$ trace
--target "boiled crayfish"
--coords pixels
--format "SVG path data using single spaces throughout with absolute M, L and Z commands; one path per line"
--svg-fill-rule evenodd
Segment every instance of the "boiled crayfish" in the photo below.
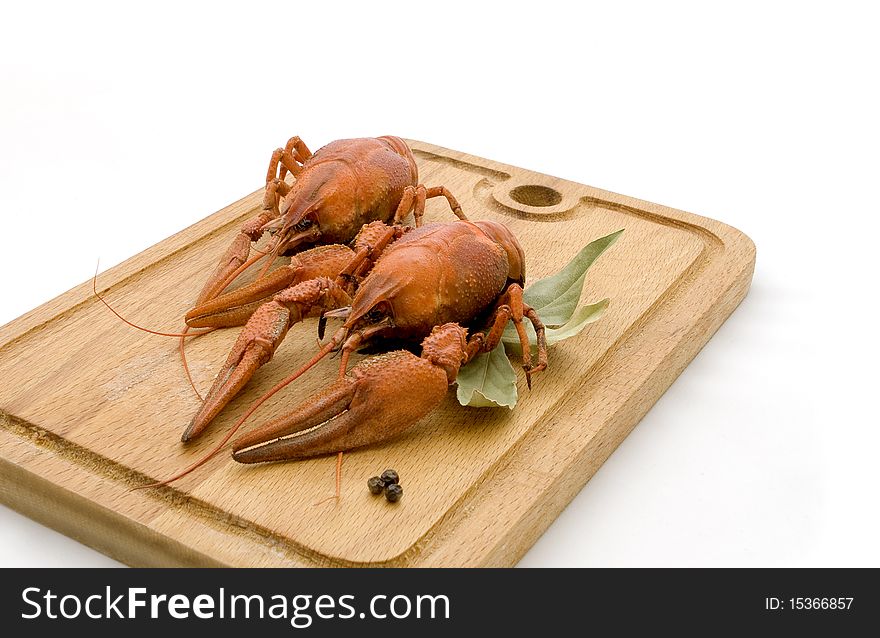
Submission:
M 294 253 L 318 244 L 348 244 L 365 224 L 374 221 L 400 223 L 411 211 L 414 215 L 416 226 L 420 226 L 426 198 L 444 196 L 455 214 L 464 219 L 459 203 L 444 186 L 427 188 L 419 183 L 417 166 L 411 151 L 401 138 L 390 136 L 375 138 L 345 139 L 331 142 L 313 154 L 297 135 L 290 139 L 285 147 L 274 150 L 268 167 L 262 211 L 243 225 L 197 297 L 195 313 L 208 301 L 215 298 L 255 261 L 267 257 L 266 271 L 275 256 Z M 265 251 L 249 259 L 251 244 L 268 232 L 273 237 Z M 278 278 L 275 291 L 289 284 Z M 295 181 L 289 185 L 285 178 L 289 171 Z M 320 263 L 321 253 L 309 265 Z
M 507 322 L 514 322 L 522 345 L 523 365 L 530 385 L 530 374 L 547 368 L 545 329 L 535 310 L 523 302 L 524 258 L 520 244 L 506 226 L 492 221 L 460 222 L 427 225 L 404 234 L 384 251 L 358 289 L 350 305 L 330 315 L 346 317 L 344 323 L 310 363 L 282 383 L 294 379 L 329 352 L 341 345 L 342 353 L 338 380 L 324 391 L 302 402 L 299 406 L 234 442 L 234 460 L 245 463 L 303 458 L 347 450 L 382 441 L 403 432 L 439 405 L 462 365 L 497 346 Z M 347 372 L 349 354 L 374 340 L 392 338 L 421 341 L 421 357 L 402 349 L 366 359 Z M 538 361 L 533 367 L 523 319 L 531 321 L 537 335 Z
M 273 354 L 294 322 L 316 303 L 323 308 L 337 307 L 323 316 L 344 318 L 344 323 L 310 361 L 263 396 L 241 417 L 221 445 L 262 403 L 334 350 L 342 349 L 339 377 L 329 388 L 234 443 L 234 459 L 244 463 L 303 458 L 343 451 L 391 438 L 410 427 L 438 405 L 451 384 L 455 382 L 460 367 L 480 353 L 495 349 L 508 322 L 514 323 L 522 345 L 524 368 L 530 385 L 531 373 L 546 369 L 547 355 L 544 327 L 536 312 L 523 301 L 524 255 L 519 242 L 505 225 L 490 221 L 427 224 L 416 229 L 373 224 L 364 229 L 365 236 L 356 241 L 356 256 L 335 280 L 325 277 L 303 282 L 278 293 L 252 314 L 206 401 L 226 404 Z M 422 343 L 421 357 L 402 349 L 366 359 L 347 372 L 349 355 L 363 346 L 392 338 Z M 531 321 L 537 336 L 537 364 L 533 366 L 523 319 Z M 214 415 L 197 424 L 203 429 Z

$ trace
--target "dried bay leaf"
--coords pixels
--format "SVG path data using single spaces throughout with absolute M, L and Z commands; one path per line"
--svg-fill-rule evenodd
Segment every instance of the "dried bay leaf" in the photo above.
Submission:
M 587 244 L 565 267 L 555 274 L 534 282 L 523 293 L 524 301 L 535 309 L 546 327 L 545 334 L 548 346 L 576 335 L 587 325 L 599 319 L 609 304 L 608 298 L 589 305 L 578 307 L 587 271 L 599 256 L 618 240 L 623 229 Z M 505 347 L 521 355 L 520 341 L 513 325 L 508 325 L 498 346 L 492 352 L 480 354 L 460 370 L 457 381 L 458 385 L 457 397 L 461 405 L 473 407 L 514 407 L 517 401 L 516 374 L 507 357 Z M 523 322 L 534 352 L 536 348 L 536 334 L 529 321 Z

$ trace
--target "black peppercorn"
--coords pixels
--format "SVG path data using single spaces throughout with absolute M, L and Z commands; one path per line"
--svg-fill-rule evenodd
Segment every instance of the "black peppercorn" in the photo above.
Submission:
M 385 497 L 387 501 L 393 503 L 398 501 L 402 497 L 403 491 L 402 487 L 399 484 L 395 483 L 389 485 L 385 487 Z
M 399 475 L 395 470 L 391 469 L 387 469 L 382 473 L 381 478 L 384 482 L 386 486 L 400 483 L 399 482 Z
M 368 479 L 367 483 L 369 491 L 374 495 L 378 495 L 382 493 L 385 487 L 385 483 L 379 476 L 375 476 Z

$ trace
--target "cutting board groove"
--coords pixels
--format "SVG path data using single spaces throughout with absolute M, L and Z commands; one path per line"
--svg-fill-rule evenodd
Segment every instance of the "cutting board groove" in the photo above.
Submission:
M 754 244 L 740 232 L 717 221 L 419 142 L 411 142 L 423 183 L 450 187 L 472 219 L 494 219 L 508 224 L 524 245 L 529 280 L 555 272 L 586 242 L 625 226 L 627 232 L 590 270 L 582 301 L 612 297 L 607 315 L 575 338 L 550 349 L 550 370 L 538 376 L 530 393 L 519 375 L 520 402 L 514 411 L 461 408 L 451 391 L 439 409 L 398 440 L 346 454 L 342 501 L 314 505 L 333 491 L 333 458 L 244 468 L 222 454 L 177 485 L 156 490 L 134 491 L 130 488 L 170 475 L 217 441 L 246 406 L 314 350 L 314 320 L 293 328 L 281 349 L 193 449 L 177 443 L 180 431 L 198 405 L 182 374 L 175 342 L 145 335 L 120 323 L 93 298 L 89 281 L 0 328 L 0 376 L 17 381 L 0 388 L 0 501 L 131 565 L 348 566 L 498 566 L 515 564 L 671 383 L 745 296 L 754 268 Z M 261 205 L 259 190 L 99 276 L 99 287 L 119 310 L 143 324 L 176 330 L 210 267 L 242 222 Z M 237 334 L 236 328 L 201 337 L 187 346 L 196 384 L 205 389 Z M 268 402 L 251 421 L 260 423 L 324 384 L 336 362 L 323 362 L 292 389 Z M 401 472 L 406 498 L 392 507 L 366 493 L 365 479 L 392 465 Z M 441 202 L 430 201 L 428 220 L 450 219 Z

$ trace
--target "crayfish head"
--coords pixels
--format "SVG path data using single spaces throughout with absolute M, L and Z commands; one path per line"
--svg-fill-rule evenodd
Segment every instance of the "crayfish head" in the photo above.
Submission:
M 319 240 L 322 234 L 317 219 L 317 212 L 309 210 L 296 217 L 298 221 L 293 222 L 291 217 L 282 216 L 265 224 L 261 230 L 268 231 L 272 236 L 271 251 L 277 255 L 281 255 L 305 245 L 315 243 Z
M 461 366 L 465 363 L 467 346 L 467 330 L 456 323 L 447 323 L 433 328 L 431 333 L 422 341 L 422 357 L 434 365 L 443 369 L 446 373 L 449 384 L 454 382 Z
M 282 199 L 279 206 L 280 216 L 265 225 L 264 229 L 274 234 L 278 254 L 293 250 L 304 244 L 317 242 L 322 235 L 322 218 L 327 217 L 322 212 L 333 199 L 338 189 L 337 168 L 331 163 L 321 163 L 304 170 L 292 185 L 290 190 Z

